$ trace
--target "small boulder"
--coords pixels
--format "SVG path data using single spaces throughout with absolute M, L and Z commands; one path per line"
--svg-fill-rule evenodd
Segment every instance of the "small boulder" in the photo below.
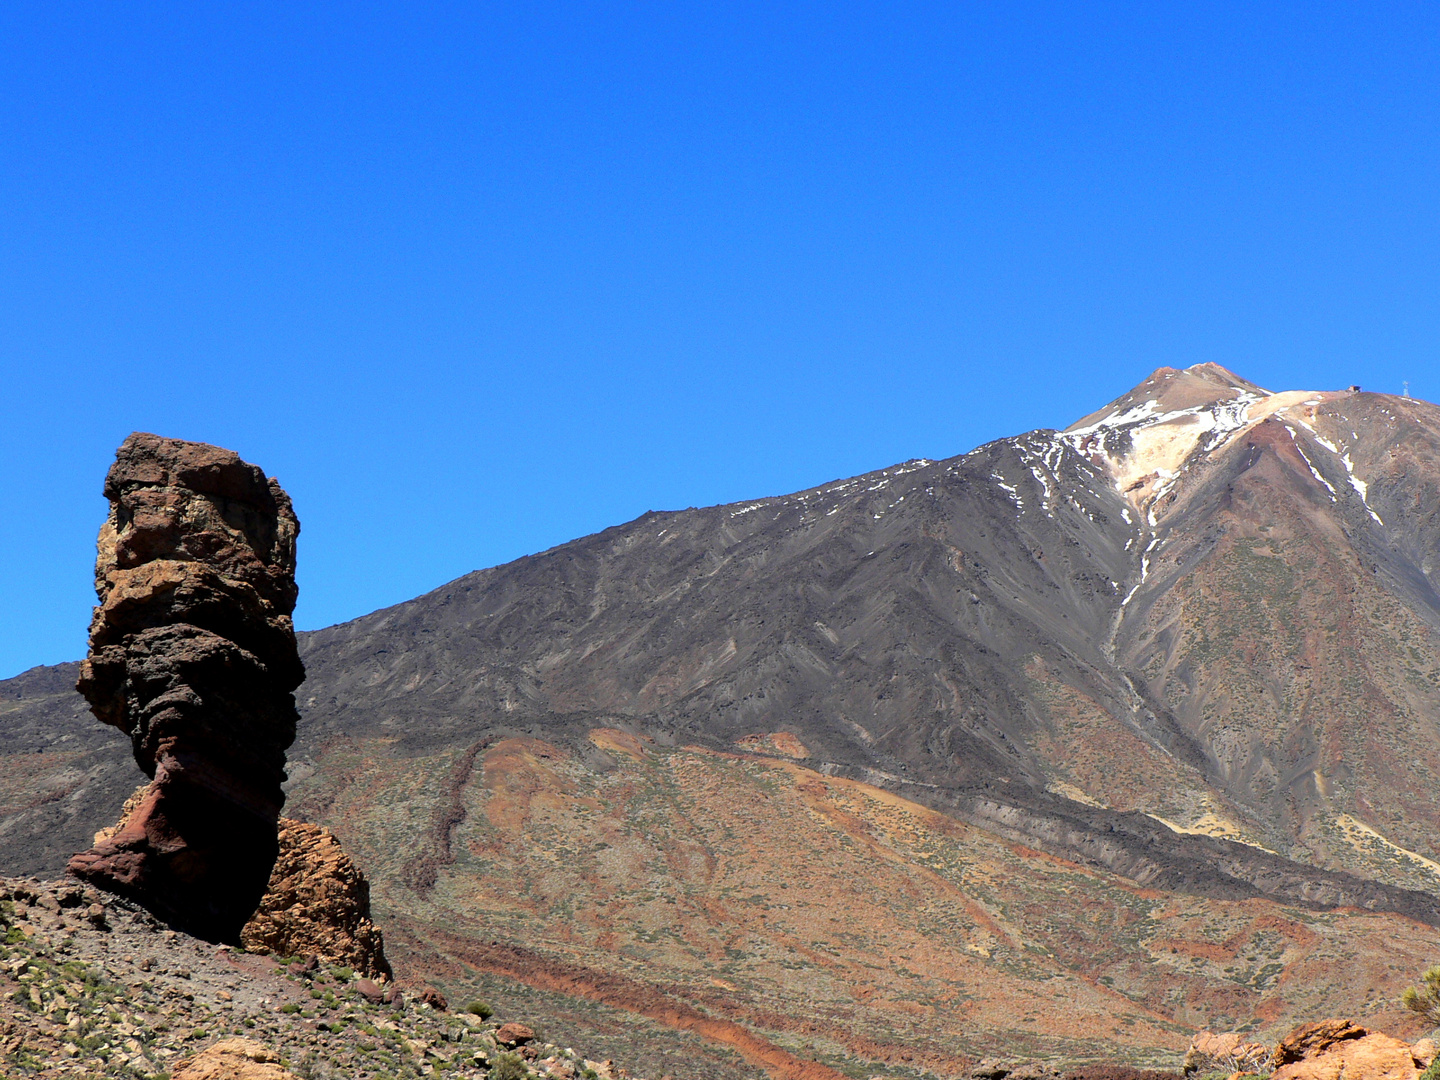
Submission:
M 367 978 L 360 978 L 354 984 L 354 990 L 369 1003 L 378 1005 L 387 1000 L 387 994 L 375 982 Z
M 1014 1070 L 1010 1073 L 1009 1080 L 1050 1080 L 1054 1078 L 1058 1079 L 1059 1074 L 1042 1063 L 1036 1062 L 1028 1062 L 1017 1065 Z
M 532 1041 L 535 1037 L 534 1031 L 526 1025 L 518 1022 L 508 1022 L 500 1027 L 495 1034 L 495 1039 L 498 1044 L 511 1048 L 519 1046 Z
M 448 1007 L 448 1001 L 439 991 L 433 988 L 427 987 L 419 994 L 417 1000 L 419 1004 L 426 1005 L 440 1011 L 446 1011 Z

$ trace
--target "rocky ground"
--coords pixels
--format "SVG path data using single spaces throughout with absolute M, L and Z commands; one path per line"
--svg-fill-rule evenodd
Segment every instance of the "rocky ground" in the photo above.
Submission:
M 239 1036 L 261 1043 L 297 1078 L 394 1079 L 422 1076 L 473 1078 L 490 1076 L 619 1079 L 627 1074 L 609 1062 L 588 1061 L 574 1050 L 543 1043 L 523 1024 L 490 1020 L 456 1005 L 453 1012 L 420 1000 L 427 987 L 370 983 L 347 969 L 217 946 L 175 932 L 135 905 L 74 882 L 0 878 L 0 1076 L 11 1077 L 123 1077 L 150 1080 L 187 1075 L 186 1065 L 210 1047 Z

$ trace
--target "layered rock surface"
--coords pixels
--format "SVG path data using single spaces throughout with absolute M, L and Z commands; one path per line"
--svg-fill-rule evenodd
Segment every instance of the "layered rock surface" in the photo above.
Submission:
M 370 884 L 330 830 L 314 824 L 280 818 L 279 850 L 267 890 L 258 909 L 241 932 L 241 940 L 247 949 L 284 955 L 313 957 L 324 963 L 345 966 L 370 977 L 393 974 L 385 955 L 382 933 L 370 917 Z
M 266 888 L 277 852 L 276 823 L 283 800 L 285 750 L 294 739 L 296 716 L 292 692 L 304 676 L 293 634 L 295 543 L 299 527 L 288 498 L 277 482 L 227 449 L 136 433 L 122 443 L 103 489 L 112 506 L 97 543 L 96 586 L 100 601 L 91 624 L 89 653 L 77 683 L 96 717 L 129 735 L 135 760 L 153 782 L 116 831 L 70 861 L 69 870 L 80 878 L 135 899 L 180 928 L 212 940 L 234 941 Z

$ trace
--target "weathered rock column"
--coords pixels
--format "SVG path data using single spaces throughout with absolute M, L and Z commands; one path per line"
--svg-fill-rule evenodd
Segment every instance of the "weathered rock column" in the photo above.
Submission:
M 234 942 L 263 897 L 277 853 L 277 818 L 284 801 L 285 751 L 294 739 L 296 719 L 293 691 L 304 678 L 293 631 L 295 547 L 299 526 L 286 493 L 259 469 L 222 448 L 135 433 L 120 446 L 103 490 L 112 507 L 98 539 L 96 586 L 100 600 L 90 629 L 90 650 L 77 685 L 98 718 L 131 736 L 136 762 L 154 781 L 116 831 L 70 861 L 70 872 L 105 889 L 133 898 L 180 929 L 209 940 Z

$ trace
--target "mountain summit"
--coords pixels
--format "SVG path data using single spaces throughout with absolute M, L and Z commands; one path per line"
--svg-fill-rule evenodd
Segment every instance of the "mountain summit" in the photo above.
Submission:
M 1156 414 L 1178 413 L 1185 410 L 1204 409 L 1224 403 L 1247 402 L 1272 396 L 1270 392 L 1215 363 L 1203 363 L 1183 370 L 1162 366 L 1130 391 L 1072 425 L 1067 431 L 1093 428 L 1102 424 L 1114 425 Z
M 1066 429 L 1027 432 L 943 461 L 916 460 L 786 496 L 645 516 L 516 562 L 470 574 L 415 600 L 299 638 L 306 672 L 288 790 L 294 813 L 335 829 L 369 875 L 397 964 L 436 974 L 452 998 L 496 978 L 557 995 L 554 1015 L 575 1018 L 574 996 L 667 1026 L 707 1075 L 726 1076 L 717 1045 L 750 1060 L 921 1061 L 941 1073 L 993 1045 L 1048 1047 L 1047 1053 L 1166 1061 L 1187 1026 L 1275 1028 L 1328 1011 L 1378 1016 L 1440 948 L 1440 593 L 1440 408 L 1414 399 L 1354 391 L 1271 393 L 1215 365 L 1158 370 L 1132 391 Z M 51 869 L 53 846 L 107 818 L 108 749 L 73 711 L 60 674 L 43 668 L 0 685 L 7 810 L 0 822 L 12 871 Z
M 1288 425 L 1298 423 L 1312 432 L 1316 406 L 1349 393 L 1297 391 L 1274 394 L 1210 362 L 1182 370 L 1162 367 L 1128 393 L 1065 430 L 1071 446 L 1105 469 L 1135 508 L 1143 511 L 1166 494 L 1193 459 L 1207 457 L 1233 439 L 1271 416 Z

